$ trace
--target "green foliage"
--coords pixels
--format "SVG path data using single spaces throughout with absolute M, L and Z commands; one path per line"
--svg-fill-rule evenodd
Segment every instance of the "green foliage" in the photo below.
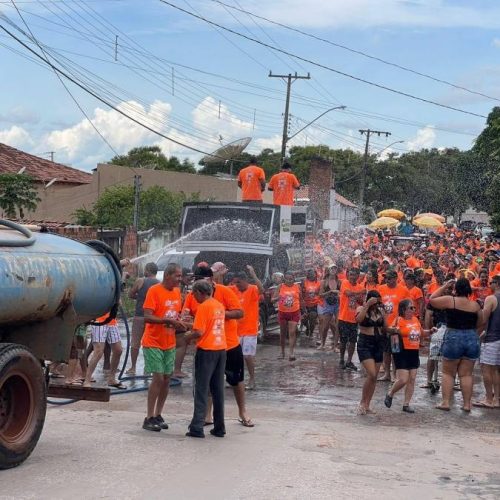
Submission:
M 473 147 L 473 152 L 483 159 L 500 163 L 500 107 L 494 107 L 488 116 L 486 127 L 477 138 Z
M 167 171 L 173 171 L 191 173 L 197 173 L 193 163 L 186 159 L 181 162 L 178 158 L 174 156 L 167 158 L 162 152 L 159 146 L 145 146 L 131 149 L 126 155 L 119 155 L 112 158 L 109 163 L 116 165 L 120 165 L 135 168 L 143 168 Z
M 130 186 L 115 186 L 106 189 L 94 206 L 92 210 L 81 208 L 75 211 L 73 215 L 78 224 L 110 228 L 121 228 L 133 225 L 134 197 L 134 188 Z M 154 186 L 140 192 L 140 206 L 139 229 L 144 230 L 152 228 L 163 229 L 175 229 L 179 223 L 182 206 L 185 201 L 199 201 L 199 193 L 188 196 L 184 193 L 173 193 L 160 186 Z
M 0 206 L 4 211 L 5 215 L 10 218 L 17 218 L 17 213 L 22 220 L 25 215 L 24 210 L 33 211 L 35 210 L 39 201 L 41 201 L 33 184 L 33 179 L 29 175 L 23 174 L 0 174 Z

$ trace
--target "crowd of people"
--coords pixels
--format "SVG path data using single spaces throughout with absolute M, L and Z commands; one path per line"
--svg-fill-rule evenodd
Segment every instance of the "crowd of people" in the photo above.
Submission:
M 358 411 L 360 415 L 376 413 L 371 402 L 378 382 L 389 382 L 383 404 L 390 409 L 399 392 L 403 393 L 402 412 L 413 413 L 412 399 L 421 358 L 428 349 L 426 389 L 437 387 L 439 370 L 442 399 L 437 409 L 449 412 L 454 389 L 462 392 L 462 410 L 469 413 L 472 407 L 500 408 L 500 245 L 494 241 L 480 239 L 473 233 L 452 228 L 443 233 L 399 239 L 388 233 L 355 232 L 349 235 L 324 233 L 308 240 L 314 252 L 311 268 L 301 273 L 275 273 L 269 299 L 276 307 L 280 333 L 280 359 L 295 363 L 297 338 L 303 330 L 320 352 L 329 349 L 338 354 L 339 370 L 358 371 L 361 364 L 364 380 Z M 143 350 L 144 372 L 151 375 L 143 428 L 152 432 L 169 428 L 162 415 L 172 377 L 181 378 L 188 376 L 182 369 L 188 345 L 195 344 L 193 380 L 194 411 L 186 436 L 205 437 L 204 426 L 213 426 L 210 433 L 221 438 L 225 434 L 224 411 L 224 383 L 232 386 L 241 424 L 246 427 L 255 426 L 246 409 L 245 392 L 256 388 L 255 361 L 259 323 L 259 305 L 267 293 L 251 265 L 237 272 L 230 272 L 223 262 L 201 262 L 192 271 L 170 263 L 164 271 L 162 281 L 157 281 L 157 264 L 147 263 L 143 276 L 136 279 L 127 295 L 136 301 L 130 345 L 131 363 L 126 375 L 136 376 L 138 353 Z M 92 326 L 90 355 L 83 382 L 84 386 L 91 385 L 95 368 L 109 344 L 108 385 L 125 388 L 115 375 L 122 349 L 116 319 L 104 325 Z M 478 359 L 484 384 L 485 397 L 473 401 L 473 369 Z M 245 365 L 249 377 L 245 385 Z

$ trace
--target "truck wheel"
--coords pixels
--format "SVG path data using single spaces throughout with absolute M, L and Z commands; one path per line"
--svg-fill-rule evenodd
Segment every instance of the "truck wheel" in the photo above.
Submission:
M 0 344 L 0 469 L 6 469 L 19 465 L 31 454 L 39 439 L 44 423 L 46 411 L 46 386 L 42 368 L 40 363 L 29 350 L 18 344 Z

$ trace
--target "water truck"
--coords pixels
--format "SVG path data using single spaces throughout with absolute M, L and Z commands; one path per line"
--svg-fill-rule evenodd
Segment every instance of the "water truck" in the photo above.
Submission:
M 49 383 L 48 363 L 67 362 L 77 327 L 88 323 L 110 311 L 113 318 L 119 306 L 121 283 L 121 269 L 119 260 L 110 248 L 100 241 L 79 242 L 72 239 L 45 232 L 38 233 L 10 221 L 0 220 L 0 291 L 1 295 L 0 320 L 0 469 L 6 469 L 22 463 L 30 454 L 38 442 L 44 423 L 48 397 L 109 401 L 109 389 L 75 387 Z

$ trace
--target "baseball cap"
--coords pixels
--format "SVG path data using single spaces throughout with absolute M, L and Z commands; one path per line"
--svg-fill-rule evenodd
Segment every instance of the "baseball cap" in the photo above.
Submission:
M 362 252 L 360 251 L 362 250 L 356 249 L 354 252 L 354 256 L 356 257 L 360 256 Z
M 208 267 L 204 266 L 200 266 L 196 268 L 194 272 L 194 276 L 195 280 L 214 277 L 213 276 L 213 271 Z
M 226 265 L 222 262 L 218 261 L 219 262 L 215 262 L 211 267 L 212 272 L 215 273 L 224 271 L 228 269 Z

